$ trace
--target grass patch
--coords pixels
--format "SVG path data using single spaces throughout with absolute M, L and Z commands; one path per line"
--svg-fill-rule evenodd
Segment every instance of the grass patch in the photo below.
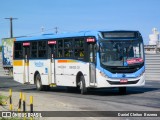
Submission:
M 4 105 L 5 101 L 6 103 L 7 97 L 6 96 L 0 95 L 0 105 Z

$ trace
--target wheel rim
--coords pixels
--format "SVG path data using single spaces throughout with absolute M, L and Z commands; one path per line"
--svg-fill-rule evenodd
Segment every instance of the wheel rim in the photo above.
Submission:
M 83 86 L 82 85 L 82 81 L 80 81 L 80 90 L 82 90 Z
M 37 88 L 40 88 L 40 80 L 38 76 L 37 81 Z
M 40 88 L 39 80 L 37 80 L 37 88 Z

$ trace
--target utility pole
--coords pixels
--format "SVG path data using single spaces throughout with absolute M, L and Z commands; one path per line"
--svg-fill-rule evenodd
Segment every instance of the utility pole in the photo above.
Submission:
M 55 32 L 57 35 L 58 31 L 58 27 L 55 27 Z
M 4 19 L 9 19 L 10 21 L 10 37 L 13 38 L 13 29 L 12 20 L 18 19 L 19 18 L 15 18 L 9 17 L 11 18 L 6 18 Z

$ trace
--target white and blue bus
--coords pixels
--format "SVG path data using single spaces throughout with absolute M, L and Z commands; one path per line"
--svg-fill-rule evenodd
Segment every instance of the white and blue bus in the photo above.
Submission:
M 136 31 L 126 31 L 118 30 L 116 31 L 86 31 L 74 33 L 54 34 L 45 34 L 38 36 L 17 38 L 14 42 L 14 51 L 13 72 L 14 80 L 25 84 L 36 84 L 37 90 L 42 90 L 46 89 L 50 86 L 61 86 L 74 87 L 80 89 L 81 94 L 85 94 L 89 88 L 106 88 L 110 87 L 119 88 L 120 93 L 126 93 L 126 87 L 141 86 L 145 85 L 145 60 L 144 53 L 143 40 L 140 32 Z

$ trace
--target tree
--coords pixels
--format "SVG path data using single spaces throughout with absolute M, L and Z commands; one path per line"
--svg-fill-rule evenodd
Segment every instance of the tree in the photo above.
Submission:
M 0 53 L 2 50 L 2 46 L 0 46 Z

